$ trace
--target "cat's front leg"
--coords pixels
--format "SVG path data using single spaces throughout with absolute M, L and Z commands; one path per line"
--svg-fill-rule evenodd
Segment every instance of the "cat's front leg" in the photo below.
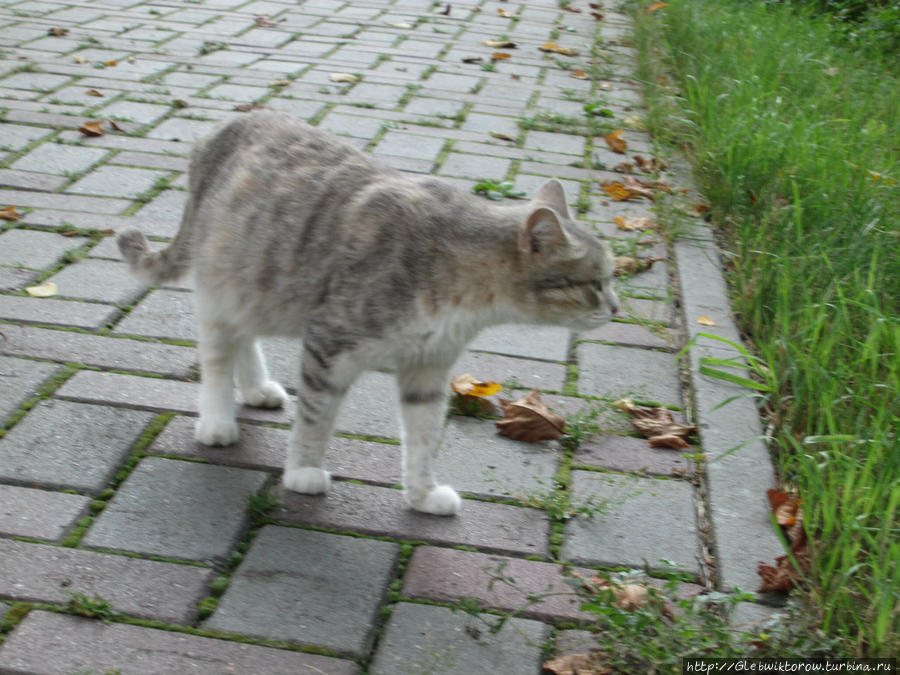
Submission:
M 235 416 L 235 407 L 233 385 L 233 370 L 238 345 L 226 327 L 218 323 L 201 319 L 198 326 L 199 339 L 198 343 L 201 372 L 201 379 L 199 401 L 199 418 L 195 427 L 195 439 L 201 444 L 213 446 L 231 445 L 238 440 L 239 431 Z
M 304 344 L 300 381 L 297 400 L 297 416 L 290 439 L 282 482 L 286 489 L 305 494 L 321 494 L 330 487 L 330 474 L 323 468 L 324 458 L 333 430 L 336 416 L 346 392 L 359 373 L 358 368 L 347 358 L 330 359 L 325 356 L 327 352 L 308 339 Z
M 254 339 L 249 339 L 241 343 L 236 355 L 236 381 L 246 404 L 253 407 L 268 408 L 281 408 L 287 400 L 287 394 L 279 383 L 269 378 L 268 370 L 259 343 Z
M 415 510 L 438 515 L 452 515 L 457 513 L 461 506 L 461 499 L 454 489 L 448 485 L 437 485 L 433 473 L 433 463 L 442 436 L 446 409 L 446 388 L 448 380 L 448 368 L 410 368 L 398 370 L 403 425 L 403 436 L 402 441 L 404 456 L 403 480 L 407 501 Z

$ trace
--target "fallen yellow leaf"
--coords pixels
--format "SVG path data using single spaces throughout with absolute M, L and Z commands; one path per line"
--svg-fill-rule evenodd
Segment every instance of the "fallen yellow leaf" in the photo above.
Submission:
M 584 70 L 577 69 L 570 72 L 570 76 L 576 79 L 585 80 L 591 79 Z
M 88 95 L 96 97 L 104 97 L 105 95 L 101 92 L 95 89 L 85 90 L 85 94 Z
M 87 136 L 101 136 L 105 134 L 105 131 L 103 127 L 103 120 L 91 121 L 85 123 L 77 129 L 82 133 Z
M 40 298 L 53 296 L 58 294 L 58 287 L 53 281 L 46 281 L 36 286 L 26 287 L 25 290 L 30 296 Z
M 570 48 L 561 47 L 554 42 L 547 42 L 538 47 L 540 51 L 556 53 L 567 56 L 574 56 L 578 54 L 578 51 Z
M 704 326 L 717 326 L 716 322 L 708 316 L 698 316 L 696 319 L 697 323 Z
M 493 395 L 502 390 L 502 384 L 491 381 L 481 381 L 477 380 L 470 374 L 466 373 L 458 376 L 451 380 L 451 389 L 456 393 L 467 396 L 485 397 Z
M 9 221 L 13 221 L 17 220 L 22 216 L 16 210 L 15 206 L 10 205 L 0 210 L 0 219 Z
M 653 218 L 648 216 L 632 216 L 628 217 L 622 216 L 616 216 L 614 221 L 618 228 L 625 231 L 640 231 L 656 229 L 657 225 Z
M 497 11 L 498 15 L 504 18 L 514 19 L 518 17 L 516 14 L 507 10 L 498 7 Z
M 623 139 L 621 137 L 623 130 L 619 129 L 605 135 L 604 138 L 607 144 L 614 152 L 624 154 L 627 148 L 627 142 Z
M 511 55 L 507 53 L 501 52 L 494 52 L 491 56 L 491 61 L 505 60 L 510 59 Z
M 356 75 L 349 73 L 329 73 L 329 80 L 333 82 L 344 83 L 355 83 L 360 81 L 360 77 Z

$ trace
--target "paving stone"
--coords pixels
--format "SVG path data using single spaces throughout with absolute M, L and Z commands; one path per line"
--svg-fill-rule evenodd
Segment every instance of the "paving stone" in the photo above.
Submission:
M 504 158 L 456 153 L 450 153 L 443 162 L 439 171 L 440 175 L 456 176 L 475 180 L 484 178 L 498 180 L 506 177 L 511 165 L 511 161 Z
M 419 540 L 441 545 L 469 545 L 487 550 L 508 553 L 548 555 L 548 523 L 542 511 L 502 504 L 465 500 L 460 513 L 452 517 L 427 515 L 414 511 L 407 505 L 400 490 L 341 482 L 335 482 L 326 496 L 308 496 L 284 490 L 283 505 L 272 515 L 276 520 L 337 530 L 349 530 L 377 536 L 389 536 L 407 540 Z
M 545 443 L 531 444 L 513 440 L 498 434 L 493 422 L 457 417 L 449 421 L 440 447 L 436 465 L 436 474 L 439 481 L 450 484 L 457 490 L 483 496 L 507 496 L 523 498 L 551 490 L 558 463 L 558 457 L 553 446 Z
M 132 445 L 152 417 L 149 413 L 116 409 L 57 400 L 41 402 L 0 440 L 4 460 L 0 473 L 5 480 L 23 484 L 55 488 L 68 488 L 97 493 L 103 489 L 129 454 Z
M 640 569 L 648 565 L 652 568 L 665 568 L 661 560 L 671 561 L 677 569 L 696 574 L 698 570 L 699 540 L 695 522 L 693 489 L 690 484 L 680 481 L 633 477 L 584 471 L 572 471 L 572 477 L 576 504 L 592 496 L 605 502 L 607 507 L 590 519 L 578 518 L 569 521 L 564 529 L 566 534 L 561 557 L 577 564 L 613 566 L 622 565 Z
M 98 595 L 111 603 L 113 608 L 136 617 L 186 624 L 192 622 L 196 615 L 196 607 L 214 576 L 213 570 L 194 566 L 151 561 L 125 556 L 104 554 L 61 547 L 0 539 L 0 563 L 5 570 L 15 570 L 15 575 L 0 575 L 0 594 L 13 600 L 65 604 L 71 594 L 78 593 L 91 597 Z
M 62 301 L 46 298 L 31 298 L 12 296 L 0 296 L 0 318 L 18 322 L 65 326 L 89 329 L 101 328 L 112 321 L 120 311 L 113 307 L 91 303 Z
M 602 326 L 580 334 L 579 338 L 584 339 L 615 343 L 632 346 L 661 349 L 673 349 L 679 345 L 677 338 L 670 330 L 660 326 L 649 327 L 644 325 L 613 321 Z
M 247 521 L 245 499 L 262 488 L 269 476 L 263 472 L 152 457 L 146 457 L 132 472 L 83 539 L 82 544 L 88 547 L 131 551 L 137 553 L 202 561 L 226 559 Z
M 156 373 L 178 378 L 185 378 L 189 376 L 197 362 L 196 352 L 193 348 L 124 339 L 116 339 L 67 331 L 61 331 L 34 327 L 9 325 L 4 328 L 6 339 L 0 341 L 0 354 L 49 359 L 64 363 L 75 362 L 90 366 Z
M 739 602 L 729 614 L 729 622 L 735 631 L 742 633 L 746 633 L 757 634 L 763 631 L 769 621 L 779 616 L 779 612 L 777 608 L 770 607 L 749 602 Z
M 113 672 L 120 670 L 137 675 L 149 675 L 157 673 L 182 673 L 194 675 L 218 675 L 225 672 L 262 673 L 269 675 L 295 675 L 299 673 L 324 673 L 328 675 L 353 675 L 359 671 L 353 662 L 344 660 L 119 623 L 110 623 L 41 611 L 32 611 L 6 640 L 0 649 L 0 667 L 15 672 L 39 672 L 48 675 L 69 675 L 74 672 Z
M 51 541 L 57 541 L 63 538 L 81 516 L 85 514 L 91 501 L 89 497 L 0 484 L 0 535 L 26 537 Z M 5 569 L 15 569 L 10 566 Z
M 400 410 L 398 389 L 393 375 L 375 372 L 369 372 L 362 375 L 356 382 L 348 393 L 339 411 L 336 423 L 336 431 L 349 434 L 366 434 L 379 437 L 396 439 L 400 437 Z
M 469 131 L 489 134 L 491 132 L 504 133 L 516 138 L 520 131 L 518 121 L 514 118 L 495 115 L 490 115 L 472 112 L 468 114 L 465 120 L 460 128 L 464 130 Z
M 438 672 L 465 675 L 496 675 L 500 673 L 537 674 L 541 669 L 541 647 L 549 633 L 549 628 L 540 622 L 516 618 L 510 618 L 496 634 L 489 632 L 488 625 L 497 618 L 486 614 L 476 618 L 447 608 L 407 603 L 400 603 L 394 606 L 369 671 L 372 675 L 412 675 L 425 672 Z
M 147 133 L 147 137 L 152 138 L 170 140 L 176 140 L 187 143 L 191 143 L 208 134 L 212 131 L 215 126 L 216 122 L 210 121 L 203 121 L 180 118 L 169 118 Z
M 278 472 L 282 470 L 290 435 L 290 430 L 245 424 L 241 426 L 241 436 L 236 444 L 224 448 L 205 446 L 196 442 L 193 437 L 195 419 L 180 416 L 173 419 L 148 449 L 149 453 L 203 459 L 216 464 Z M 401 446 L 349 438 L 333 437 L 326 455 L 326 466 L 335 478 L 362 480 L 372 483 L 390 486 L 400 483 L 401 467 Z
M 350 102 L 377 106 L 383 108 L 393 109 L 399 104 L 401 99 L 406 95 L 408 91 L 406 87 L 363 82 L 354 86 L 347 95 Z
M 197 341 L 197 336 L 192 294 L 183 292 L 162 289 L 151 291 L 116 327 L 114 333 L 184 340 Z
M 269 89 L 264 87 L 257 87 L 234 84 L 221 84 L 208 89 L 205 93 L 213 98 L 224 99 L 231 101 L 244 102 L 254 102 L 265 96 L 269 93 Z
M 0 387 L 0 420 L 4 420 L 19 408 L 21 404 L 36 394 L 42 384 L 58 372 L 59 368 L 55 365 L 10 357 L 0 356 Z
M 65 237 L 59 234 L 29 230 L 14 229 L 0 234 L 0 265 L 19 266 L 35 269 L 46 269 L 55 264 L 63 255 L 67 251 L 78 248 L 88 241 L 85 237 Z
M 53 130 L 31 126 L 17 124 L 7 123 L 0 125 L 0 149 L 7 150 L 17 151 L 22 149 L 29 144 L 39 139 L 49 137 L 53 132 Z M 9 28 L 4 28 L 5 32 Z
M 367 653 L 371 645 L 378 609 L 385 596 L 399 553 L 399 544 L 290 528 L 267 526 L 260 531 L 234 576 L 215 613 L 205 624 L 207 628 L 324 647 L 355 657 L 361 657 Z
M 33 149 L 26 155 L 12 164 L 12 168 L 28 171 L 33 171 L 53 174 L 61 176 L 84 171 L 108 154 L 106 150 L 99 148 L 72 146 L 61 144 L 43 144 Z
M 26 190 L 37 191 L 54 191 L 58 189 L 68 182 L 66 178 L 33 172 L 4 169 L 0 169 L 0 185 Z
M 562 362 L 567 361 L 571 334 L 570 330 L 562 327 L 529 325 L 502 325 L 484 329 L 467 348 L 471 350 L 492 352 L 503 355 Z
M 169 173 L 147 169 L 124 167 L 101 166 L 67 188 L 67 191 L 75 194 L 102 195 L 117 197 L 135 198 L 154 188 L 156 182 L 160 179 L 168 177 Z
M 28 286 L 33 285 L 40 275 L 37 271 L 4 267 L 0 267 L 0 291 L 19 291 Z
M 218 75 L 194 73 L 182 72 L 171 72 L 162 77 L 160 81 L 163 85 L 192 88 L 197 89 L 203 89 L 215 82 L 221 81 L 222 77 Z
M 463 108 L 463 103 L 459 101 L 416 96 L 412 100 L 408 102 L 404 108 L 404 112 L 411 114 L 421 115 L 438 116 L 451 118 L 458 114 Z M 462 129 L 466 129 L 464 124 Z
M 0 81 L 0 86 L 16 89 L 20 89 L 36 91 L 51 91 L 70 81 L 71 78 L 67 76 L 41 72 L 24 72 L 11 75 Z M 31 48 L 41 48 L 36 47 L 37 43 L 32 43 Z M 70 48 L 62 50 L 68 52 Z
M 97 301 L 127 306 L 143 293 L 146 287 L 139 279 L 132 275 L 127 264 L 97 259 L 85 259 L 67 266 L 49 279 L 58 285 L 60 297 L 65 297 Z
M 346 114 L 335 112 L 331 112 L 324 117 L 318 126 L 327 131 L 340 135 L 345 135 L 372 140 L 380 131 L 385 121 L 372 117 L 365 117 L 360 115 Z
M 34 207 L 74 211 L 83 211 L 98 214 L 119 213 L 128 207 L 130 203 L 122 199 L 88 197 L 73 195 L 40 193 L 21 190 L 11 190 L 1 189 L 0 194 L 0 203 L 14 204 L 20 207 Z
M 526 134 L 524 146 L 526 148 L 582 156 L 584 153 L 584 138 L 580 136 L 576 135 L 561 133 L 555 133 L 539 131 L 530 131 Z
M 466 351 L 454 366 L 451 372 L 455 374 L 470 373 L 480 380 L 491 380 L 503 383 L 513 381 L 524 389 L 537 388 L 561 391 L 565 386 L 567 375 L 567 367 L 559 364 L 470 351 Z
M 442 150 L 445 142 L 443 139 L 413 134 L 403 131 L 391 130 L 386 133 L 373 151 L 375 155 L 397 156 L 407 158 L 431 161 L 435 160 Z
M 683 451 L 650 447 L 646 439 L 626 436 L 602 435 L 585 439 L 575 453 L 573 460 L 575 464 L 596 466 L 616 471 L 635 473 L 639 472 L 658 475 L 683 476 L 692 472 L 691 462 L 684 457 L 685 452 L 693 452 L 689 449 Z
M 154 219 L 169 222 L 173 225 L 171 229 L 172 235 L 176 231 L 181 220 L 187 198 L 187 193 L 176 190 L 165 190 L 154 198 L 137 213 L 142 219 Z
M 146 124 L 154 122 L 164 116 L 171 111 L 171 106 L 129 101 L 116 101 L 99 110 L 96 114 L 105 118 L 122 119 L 140 124 Z
M 673 354 L 633 348 L 582 342 L 576 349 L 579 367 L 578 389 L 580 393 L 597 396 L 619 398 L 629 396 L 637 400 L 680 406 L 682 402 L 678 363 Z

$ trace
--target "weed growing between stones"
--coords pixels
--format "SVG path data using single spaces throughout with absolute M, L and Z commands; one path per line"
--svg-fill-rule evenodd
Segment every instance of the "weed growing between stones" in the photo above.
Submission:
M 114 609 L 109 601 L 96 594 L 91 599 L 84 594 L 75 592 L 76 593 L 70 593 L 64 608 L 66 612 L 89 618 L 96 618 L 108 623 L 112 619 L 119 617 L 122 613 Z

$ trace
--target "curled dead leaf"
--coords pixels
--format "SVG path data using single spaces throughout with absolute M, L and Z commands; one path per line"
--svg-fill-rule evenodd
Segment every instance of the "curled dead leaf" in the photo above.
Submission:
M 48 35 L 58 37 L 63 37 L 69 34 L 69 28 L 57 27 L 51 27 L 48 31 Z
M 501 434 L 513 439 L 531 443 L 547 440 L 555 440 L 565 435 L 565 421 L 563 417 L 550 411 L 542 402 L 537 387 L 524 398 L 514 402 L 500 399 L 500 403 L 505 418 L 494 423 Z
M 86 122 L 77 129 L 84 135 L 95 137 L 105 135 L 104 123 L 101 119 L 97 121 L 92 121 Z
M 644 231 L 657 229 L 657 224 L 653 218 L 649 216 L 616 216 L 614 221 L 618 228 L 625 231 Z
M 483 62 L 483 58 L 476 56 L 470 56 L 468 57 L 462 57 L 461 59 L 463 63 L 470 64 L 478 64 Z
M 413 28 L 413 25 L 405 21 L 399 22 L 393 22 L 386 24 L 392 27 L 400 29 L 408 29 Z
M 116 120 L 110 119 L 108 122 L 112 129 L 116 131 L 124 131 L 124 129 Z
M 516 137 L 501 132 L 491 131 L 490 136 L 499 140 L 511 142 L 516 142 Z
M 590 77 L 584 70 L 577 69 L 570 71 L 570 76 L 576 79 L 585 80 L 589 80 Z
M 615 402 L 613 405 L 628 415 L 632 424 L 648 441 L 651 447 L 663 447 L 675 449 L 689 448 L 689 445 L 685 439 L 698 431 L 696 426 L 681 424 L 675 421 L 671 412 L 664 408 L 638 406 L 630 399 L 626 398 Z
M 508 40 L 499 40 L 489 39 L 484 41 L 480 44 L 496 49 L 512 49 L 516 48 L 516 43 Z
M 497 11 L 498 15 L 504 18 L 513 19 L 519 18 L 514 12 L 500 8 L 498 8 Z
M 616 201 L 627 201 L 625 200 L 640 198 L 641 195 L 632 192 L 626 188 L 622 182 L 618 181 L 606 181 L 601 184 L 601 187 L 606 194 Z
M 696 318 L 696 322 L 700 325 L 707 326 L 717 326 L 716 322 L 711 318 L 705 315 L 701 315 Z
M 111 60 L 104 62 L 104 65 L 109 67 L 113 67 L 118 65 L 118 61 L 114 60 Z
M 96 89 L 90 89 L 85 91 L 85 94 L 90 96 L 99 97 L 104 97 L 105 95 L 103 93 Z
M 668 163 L 656 157 L 649 158 L 639 155 L 635 155 L 633 159 L 638 168 L 647 173 L 655 173 L 668 168 Z
M 255 22 L 258 26 L 263 27 L 269 28 L 276 27 L 277 23 L 270 20 L 264 15 L 260 15 L 255 17 Z
M 571 48 L 561 47 L 555 42 L 548 42 L 539 46 L 538 49 L 545 52 L 554 53 L 566 56 L 576 56 L 579 52 L 576 50 Z
M 356 75 L 349 73 L 329 73 L 329 79 L 331 82 L 342 83 L 355 83 L 360 81 L 360 77 Z
M 491 381 L 479 381 L 470 374 L 466 373 L 458 376 L 451 380 L 451 389 L 456 393 L 469 396 L 485 397 L 493 395 L 499 392 L 502 388 L 502 384 Z
M 616 153 L 624 154 L 627 148 L 627 142 L 621 138 L 623 131 L 621 128 L 605 135 L 604 139 L 608 146 Z
M 491 58 L 492 62 L 500 61 L 503 60 L 507 60 L 511 58 L 510 54 L 502 52 L 495 52 L 491 54 Z
M 46 281 L 36 286 L 25 287 L 25 290 L 30 296 L 40 298 L 50 297 L 58 294 L 58 287 L 53 281 Z
M 9 221 L 13 221 L 17 220 L 21 218 L 21 214 L 17 212 L 15 206 L 11 205 L 0 210 L 0 219 Z

